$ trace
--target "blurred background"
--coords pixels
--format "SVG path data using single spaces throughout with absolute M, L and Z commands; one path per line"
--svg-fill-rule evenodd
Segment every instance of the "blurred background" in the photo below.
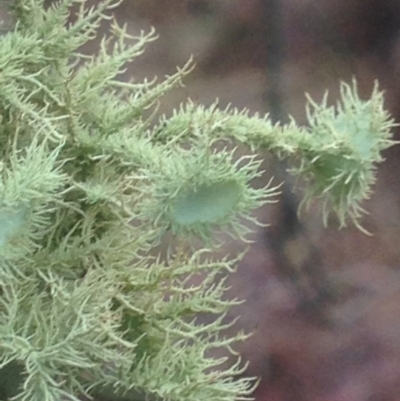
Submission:
M 385 154 L 386 162 L 380 166 L 374 195 L 364 205 L 369 212 L 362 224 L 374 235 L 370 238 L 351 226 L 339 231 L 334 219 L 325 230 L 317 206 L 297 219 L 296 212 L 299 196 L 289 180 L 279 205 L 269 205 L 257 211 L 258 218 L 271 226 L 255 232 L 250 250 L 230 280 L 232 295 L 247 301 L 231 313 L 241 315 L 240 326 L 255 333 L 239 350 L 250 363 L 247 373 L 262 378 L 255 396 L 257 401 L 392 401 L 400 400 L 400 177 L 399 148 L 394 147 Z M 305 124 L 305 91 L 319 102 L 327 89 L 333 103 L 338 96 L 339 82 L 357 78 L 361 95 L 368 97 L 376 78 L 385 92 L 386 106 L 396 120 L 400 122 L 400 0 L 126 0 L 116 11 L 118 21 L 127 22 L 131 34 L 154 26 L 160 38 L 149 46 L 145 54 L 134 62 L 127 73 L 138 80 L 171 74 L 193 54 L 197 68 L 185 81 L 186 86 L 167 95 L 159 110 L 166 113 L 189 96 L 198 103 L 211 104 L 218 96 L 220 107 L 232 106 L 270 115 L 277 122 L 286 122 L 290 114 L 301 124 Z M 272 175 L 280 182 L 286 178 L 285 167 L 265 154 L 266 182 Z M 236 250 L 237 244 L 227 244 L 228 249 Z
M 246 300 L 232 311 L 232 317 L 240 315 L 239 326 L 254 335 L 237 350 L 250 362 L 246 374 L 262 378 L 254 395 L 257 401 L 400 401 L 400 146 L 395 146 L 385 153 L 386 160 L 378 169 L 374 194 L 364 205 L 369 212 L 361 224 L 374 235 L 367 236 L 352 226 L 339 230 L 334 218 L 325 229 L 317 204 L 298 218 L 297 211 L 301 188 L 296 189 L 285 171 L 286 167 L 267 154 L 263 155 L 265 171 L 264 186 L 273 175 L 276 182 L 287 180 L 279 204 L 265 206 L 256 212 L 258 219 L 269 226 L 255 231 L 249 251 L 229 280 L 231 296 Z M 286 123 L 290 114 L 300 124 L 305 124 L 305 92 L 318 102 L 329 89 L 331 103 L 338 98 L 339 81 L 349 82 L 356 77 L 361 95 L 368 98 L 376 79 L 385 92 L 386 106 L 396 121 L 400 123 L 400 0 L 125 0 L 116 10 L 117 20 L 127 23 L 131 34 L 154 27 L 160 37 L 127 69 L 126 78 L 133 76 L 138 81 L 172 74 L 192 56 L 197 64 L 195 71 L 185 80 L 186 86 L 166 95 L 159 109 L 160 113 L 170 113 L 172 109 L 189 97 L 198 103 L 211 104 L 217 97 L 222 108 L 229 104 L 240 109 L 247 108 L 252 113 L 268 113 L 276 123 Z M 5 11 L 5 0 L 0 0 L 0 36 L 14 25 Z M 242 246 L 231 241 L 225 247 L 224 254 L 237 251 Z M 84 50 L 95 53 L 98 44 L 93 42 Z M 89 0 L 93 5 L 100 0 Z

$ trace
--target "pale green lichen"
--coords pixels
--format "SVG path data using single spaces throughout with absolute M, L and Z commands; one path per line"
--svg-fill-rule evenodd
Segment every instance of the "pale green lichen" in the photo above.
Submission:
M 41 401 L 78 400 L 80 396 L 112 391 L 112 398 L 135 394 L 173 401 L 233 401 L 250 399 L 256 381 L 244 376 L 245 365 L 212 358 L 212 350 L 223 349 L 234 356 L 233 343 L 247 338 L 243 333 L 224 338 L 226 311 L 238 301 L 224 299 L 225 283 L 220 274 L 231 272 L 238 261 L 211 257 L 219 242 L 214 237 L 217 230 L 244 239 L 254 208 L 277 199 L 278 185 L 261 169 L 257 151 L 267 150 L 288 161 L 293 173 L 305 180 L 305 202 L 321 197 L 324 207 L 324 219 L 332 209 L 344 225 L 348 217 L 359 224 L 362 201 L 370 194 L 377 162 L 382 161 L 381 151 L 392 145 L 390 131 L 394 124 L 383 107 L 382 95 L 376 88 L 367 102 L 359 99 L 355 86 L 342 85 L 342 102 L 335 108 L 309 102 L 309 127 L 298 127 L 294 121 L 284 126 L 273 125 L 269 118 L 231 109 L 220 110 L 216 104 L 207 108 L 188 101 L 168 117 L 158 118 L 150 112 L 162 95 L 180 84 L 193 67 L 192 61 L 161 82 L 128 83 L 117 80 L 129 62 L 139 55 L 155 37 L 153 32 L 132 38 L 109 15 L 118 2 L 111 0 L 99 1 L 94 8 L 87 8 L 85 0 L 62 0 L 45 9 L 43 0 L 17 0 L 8 3 L 18 24 L 0 39 L 0 256 L 0 374 L 15 378 L 15 372 L 21 372 L 19 388 L 0 389 L 0 399 L 15 395 L 17 400 Z M 110 20 L 110 36 L 102 41 L 97 57 L 82 54 L 79 47 L 95 37 L 101 21 Z M 265 174 L 268 184 L 263 188 L 253 188 L 252 180 Z M 202 312 L 215 316 L 203 323 L 196 319 Z M 168 251 L 155 256 L 161 239 Z

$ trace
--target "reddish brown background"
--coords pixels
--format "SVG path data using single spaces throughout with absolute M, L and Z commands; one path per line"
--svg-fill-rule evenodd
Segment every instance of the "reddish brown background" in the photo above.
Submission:
M 261 383 L 255 394 L 257 401 L 400 401 L 400 260 L 399 219 L 400 215 L 399 148 L 386 152 L 387 161 L 379 169 L 375 194 L 364 206 L 371 214 L 365 218 L 364 224 L 374 235 L 369 238 L 351 226 L 338 232 L 333 221 L 331 228 L 323 229 L 318 208 L 302 215 L 301 224 L 291 233 L 289 211 L 282 206 L 267 206 L 256 213 L 262 222 L 270 222 L 271 226 L 254 234 L 254 244 L 231 280 L 233 295 L 246 299 L 246 303 L 231 312 L 242 316 L 239 324 L 255 333 L 241 349 L 244 357 L 251 360 L 248 373 L 262 377 Z M 167 111 L 188 96 L 208 105 L 218 96 L 222 107 L 229 103 L 240 108 L 246 107 L 255 112 L 266 112 L 265 91 L 270 83 L 266 67 L 267 53 L 263 14 L 268 7 L 268 0 L 127 0 L 117 11 L 119 19 L 128 23 L 132 32 L 155 27 L 161 37 L 128 70 L 137 78 L 169 75 L 193 53 L 198 68 L 186 81 L 187 87 L 166 96 L 160 111 Z M 386 93 L 387 106 L 395 117 L 400 121 L 400 0 L 281 0 L 283 15 L 282 29 L 286 45 L 285 59 L 281 69 L 282 76 L 283 110 L 292 115 L 301 123 L 305 123 L 304 91 L 319 100 L 327 88 L 334 100 L 337 95 L 339 81 L 357 78 L 361 93 L 367 97 L 376 78 Z M 275 171 L 273 161 L 265 154 L 267 172 L 266 181 Z M 236 250 L 238 244 L 228 244 L 227 250 Z

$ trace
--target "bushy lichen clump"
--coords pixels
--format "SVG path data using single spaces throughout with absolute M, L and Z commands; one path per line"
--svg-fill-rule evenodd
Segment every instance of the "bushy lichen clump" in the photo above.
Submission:
M 249 116 L 247 112 L 202 107 L 189 102 L 166 118 L 147 117 L 162 95 L 176 86 L 192 67 L 191 62 L 162 82 L 127 83 L 117 80 L 127 64 L 143 52 L 145 45 L 154 39 L 153 32 L 134 38 L 107 15 L 117 4 L 112 0 L 99 1 L 94 8 L 87 8 L 84 0 L 61 0 L 46 10 L 42 0 L 17 0 L 8 3 L 17 25 L 0 39 L 0 366 L 0 375 L 20 384 L 0 389 L 3 399 L 14 394 L 17 400 L 42 401 L 77 400 L 80 395 L 111 391 L 119 396 L 131 391 L 166 400 L 187 401 L 212 400 L 225 401 L 250 399 L 255 380 L 242 377 L 244 366 L 239 363 L 228 368 L 211 355 L 214 348 L 230 349 L 244 334 L 226 339 L 224 313 L 236 302 L 223 299 L 225 288 L 219 273 L 232 271 L 237 260 L 212 258 L 215 230 L 222 230 L 242 239 L 253 209 L 276 198 L 277 189 L 271 182 L 264 188 L 254 189 L 249 182 L 261 174 L 256 152 L 265 148 L 292 163 L 293 172 L 306 179 L 305 199 L 322 198 L 325 217 L 333 209 L 343 225 L 348 217 L 359 222 L 362 200 L 369 195 L 376 162 L 382 161 L 381 151 L 391 145 L 390 132 L 393 123 L 382 107 L 382 95 L 375 89 L 369 101 L 359 100 L 355 86 L 342 85 L 342 103 L 331 108 L 309 102 L 309 127 L 273 125 L 267 117 Z M 82 55 L 80 47 L 95 36 L 102 20 L 110 20 L 110 36 L 103 39 L 97 56 Z M 154 249 L 166 232 L 172 233 L 174 245 L 163 259 L 154 256 Z M 249 156 L 236 155 L 236 144 L 248 145 Z M 198 312 L 214 315 L 214 321 L 196 322 Z M 193 238 L 202 239 L 205 249 L 191 247 Z

